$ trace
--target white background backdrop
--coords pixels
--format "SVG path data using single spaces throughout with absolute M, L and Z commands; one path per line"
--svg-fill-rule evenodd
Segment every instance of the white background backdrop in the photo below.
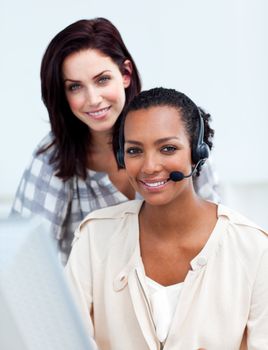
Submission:
M 224 200 L 253 218 L 266 224 L 266 213 L 268 189 L 267 139 L 268 125 L 267 99 L 268 83 L 268 0 L 137 0 L 133 1 L 117 0 L 43 0 L 0 0 L 0 92 L 1 104 L 0 153 L 0 213 L 7 212 L 24 168 L 28 162 L 34 147 L 49 129 L 48 118 L 40 96 L 39 72 L 41 59 L 47 45 L 54 35 L 71 23 L 82 18 L 107 17 L 117 26 L 139 69 L 143 83 L 143 89 L 159 86 L 171 87 L 186 93 L 198 104 L 212 114 L 214 127 L 216 131 L 213 158 L 224 193 Z

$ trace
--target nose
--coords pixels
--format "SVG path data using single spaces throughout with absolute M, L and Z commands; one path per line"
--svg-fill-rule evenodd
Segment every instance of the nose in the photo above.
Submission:
M 145 153 L 144 158 L 141 171 L 145 174 L 150 175 L 154 174 L 162 170 L 162 166 L 161 161 L 158 156 L 153 153 L 154 154 L 146 154 Z
M 102 101 L 102 97 L 100 93 L 97 88 L 93 87 L 89 87 L 88 86 L 86 95 L 87 103 L 88 103 L 90 107 L 98 106 Z

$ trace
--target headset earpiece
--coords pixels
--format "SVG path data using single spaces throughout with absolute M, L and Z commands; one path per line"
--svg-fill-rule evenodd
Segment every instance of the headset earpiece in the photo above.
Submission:
M 124 155 L 124 122 L 122 121 L 119 128 L 118 137 L 118 149 L 116 153 L 117 162 L 120 168 L 125 168 Z
M 199 131 L 197 144 L 195 148 L 195 149 L 192 150 L 192 160 L 194 164 L 196 164 L 200 161 L 203 160 L 202 165 L 208 157 L 210 152 L 209 147 L 204 141 L 204 121 L 200 111 L 198 107 L 199 123 Z

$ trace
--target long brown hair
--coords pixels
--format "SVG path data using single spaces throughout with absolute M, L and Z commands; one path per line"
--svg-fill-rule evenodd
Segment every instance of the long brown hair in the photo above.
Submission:
M 132 64 L 131 82 L 129 87 L 125 89 L 126 95 L 126 101 L 125 106 L 119 117 L 123 114 L 125 108 L 129 102 L 141 89 L 141 82 L 136 65 L 125 45 L 119 32 L 115 26 L 108 20 L 104 18 L 96 18 L 89 20 L 80 20 L 68 26 L 56 35 L 49 44 L 44 54 L 41 65 L 41 89 L 43 101 L 48 111 L 53 139 L 51 143 L 41 148 L 38 152 L 38 154 L 46 151 L 49 147 L 54 146 L 50 162 L 54 167 L 57 176 L 64 180 L 66 180 L 75 175 L 77 175 L 85 179 L 87 175 L 87 159 L 88 147 L 90 143 L 90 133 L 88 127 L 73 114 L 66 99 L 62 75 L 62 65 L 65 58 L 75 52 L 85 49 L 96 49 L 112 59 L 118 66 L 123 75 L 124 69 L 123 64 L 126 60 L 130 60 Z

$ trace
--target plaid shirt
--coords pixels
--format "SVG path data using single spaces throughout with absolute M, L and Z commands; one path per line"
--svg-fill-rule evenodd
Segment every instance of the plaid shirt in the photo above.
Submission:
M 87 178 L 83 180 L 77 176 L 74 176 L 65 182 L 55 176 L 55 172 L 52 166 L 49 162 L 53 147 L 51 147 L 45 152 L 36 156 L 36 151 L 42 146 L 51 142 L 51 134 L 48 134 L 37 147 L 28 166 L 25 170 L 16 193 L 11 211 L 11 215 L 17 214 L 24 217 L 28 217 L 34 214 L 40 215 L 47 223 L 51 231 L 58 242 L 62 262 L 65 263 L 69 255 L 73 238 L 73 234 L 78 225 L 87 214 L 92 211 L 101 208 L 125 202 L 129 199 L 120 192 L 117 189 L 111 182 L 107 174 L 102 172 L 97 172 L 89 170 Z M 203 168 L 200 176 L 194 179 L 194 185 L 198 194 L 203 198 L 218 202 L 219 198 L 217 192 L 217 182 L 213 171 L 209 161 Z

